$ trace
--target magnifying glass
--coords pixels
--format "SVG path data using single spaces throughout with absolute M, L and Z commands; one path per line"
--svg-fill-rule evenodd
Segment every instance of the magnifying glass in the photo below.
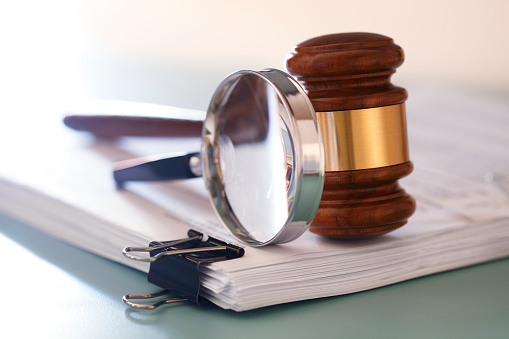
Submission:
M 289 75 L 279 70 L 269 69 L 261 71 L 242 70 L 229 75 L 217 88 L 211 100 L 202 129 L 202 144 L 200 153 L 192 153 L 168 158 L 154 159 L 140 158 L 118 163 L 114 172 L 115 181 L 121 185 L 129 181 L 171 180 L 203 176 L 212 206 L 224 225 L 235 238 L 246 245 L 253 246 L 290 242 L 305 232 L 315 215 L 322 195 L 324 176 L 324 157 L 322 137 L 313 107 L 301 86 Z

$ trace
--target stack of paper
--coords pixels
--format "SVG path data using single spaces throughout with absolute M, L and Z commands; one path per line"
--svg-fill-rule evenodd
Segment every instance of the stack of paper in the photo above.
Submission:
M 385 236 L 369 240 L 354 242 L 332 241 L 307 232 L 298 240 L 288 244 L 247 249 L 244 258 L 211 264 L 201 269 L 204 295 L 219 306 L 240 311 L 282 303 L 362 291 L 433 273 L 509 256 L 509 116 L 509 103 L 508 99 L 480 98 L 461 92 L 447 92 L 421 89 L 413 92 L 407 106 L 411 157 L 416 170 L 400 183 L 417 201 L 418 209 L 406 226 Z M 148 270 L 148 264 L 133 261 L 121 256 L 122 248 L 128 246 L 145 246 L 151 241 L 184 238 L 188 229 L 192 227 L 206 234 L 234 242 L 221 225 L 211 207 L 201 178 L 175 182 L 127 184 L 126 190 L 117 190 L 112 179 L 112 162 L 148 154 L 198 150 L 200 141 L 196 139 L 173 139 L 123 138 L 116 141 L 98 140 L 84 134 L 67 130 L 55 119 L 50 119 L 24 135 L 6 130 L 1 136 L 1 157 L 9 160 L 0 166 L 0 210 L 25 221 L 43 231 L 79 247 L 141 270 Z M 19 131 L 12 122 L 11 131 Z

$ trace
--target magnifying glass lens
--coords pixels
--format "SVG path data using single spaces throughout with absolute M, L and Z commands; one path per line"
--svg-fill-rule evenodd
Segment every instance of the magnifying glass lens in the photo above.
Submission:
M 295 196 L 302 184 L 303 168 L 302 159 L 302 140 L 298 140 L 297 119 L 290 100 L 295 99 L 294 105 L 302 112 L 302 106 L 312 113 L 311 104 L 298 102 L 303 96 L 292 82 L 282 72 L 273 70 L 263 72 L 241 71 L 228 77 L 218 88 L 212 99 L 204 125 L 202 153 L 205 178 L 212 202 L 219 216 L 230 232 L 240 240 L 254 246 L 260 246 L 271 242 L 278 237 L 285 228 L 295 228 L 291 237 L 303 231 L 308 220 L 295 220 Z M 316 123 L 310 118 L 301 118 L 301 124 L 310 122 L 316 135 Z M 311 171 L 315 177 L 320 175 L 319 162 L 316 170 Z M 324 185 L 319 179 L 316 186 Z M 286 241 L 290 239 L 280 239 L 276 242 Z M 283 90 L 277 84 L 286 86 Z
M 261 78 L 254 75 L 239 78 L 229 96 L 224 98 L 223 104 L 218 113 L 218 130 L 216 135 L 220 173 L 220 178 L 224 187 L 224 193 L 228 201 L 233 215 L 251 236 L 261 241 L 266 241 L 276 236 L 288 218 L 291 199 L 291 186 L 293 163 L 293 146 L 288 128 L 282 118 L 280 112 L 285 109 L 274 88 Z

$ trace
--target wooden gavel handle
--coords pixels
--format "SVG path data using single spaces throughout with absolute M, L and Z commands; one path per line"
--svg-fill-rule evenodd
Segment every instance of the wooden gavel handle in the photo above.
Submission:
M 202 128 L 203 122 L 159 117 L 138 117 L 122 116 L 100 115 L 69 115 L 64 118 L 65 125 L 73 129 L 80 131 L 87 131 L 101 137 L 140 136 L 165 137 L 200 137 Z
M 69 110 L 63 120 L 65 125 L 75 130 L 89 132 L 101 137 L 113 138 L 123 136 L 180 137 L 197 137 L 201 136 L 203 121 L 205 117 L 205 113 L 203 112 L 158 105 L 135 103 L 123 103 L 123 106 L 113 107 L 109 101 L 104 104 L 97 104 L 93 106 L 89 105 L 77 110 Z M 124 113 L 121 108 L 125 106 L 127 110 Z M 131 108 L 134 107 L 134 112 Z

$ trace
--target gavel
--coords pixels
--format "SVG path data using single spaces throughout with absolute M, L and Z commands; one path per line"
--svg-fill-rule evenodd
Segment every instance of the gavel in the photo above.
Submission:
M 326 169 L 323 195 L 316 215 L 310 227 L 312 232 L 333 238 L 346 239 L 356 239 L 381 235 L 403 226 L 416 209 L 415 200 L 400 187 L 397 181 L 411 173 L 413 166 L 409 159 L 404 102 L 407 98 L 407 91 L 390 83 L 391 76 L 404 60 L 403 50 L 388 37 L 369 33 L 344 33 L 323 36 L 308 40 L 296 46 L 287 60 L 287 69 L 304 86 L 316 112 L 324 140 Z
M 368 238 L 385 234 L 406 224 L 416 207 L 415 200 L 400 187 L 398 180 L 411 173 L 413 166 L 409 159 L 405 110 L 406 90 L 391 83 L 390 78 L 404 60 L 403 50 L 386 36 L 369 33 L 341 33 L 317 37 L 297 45 L 286 61 L 287 70 L 303 87 L 314 108 L 323 139 L 325 170 L 323 191 L 318 209 L 309 228 L 311 232 L 330 238 L 351 240 Z M 141 117 L 78 115 L 71 114 L 64 119 L 65 124 L 74 129 L 89 131 L 102 136 L 115 137 L 123 135 L 138 136 L 199 136 L 202 127 L 200 121 L 162 117 Z

